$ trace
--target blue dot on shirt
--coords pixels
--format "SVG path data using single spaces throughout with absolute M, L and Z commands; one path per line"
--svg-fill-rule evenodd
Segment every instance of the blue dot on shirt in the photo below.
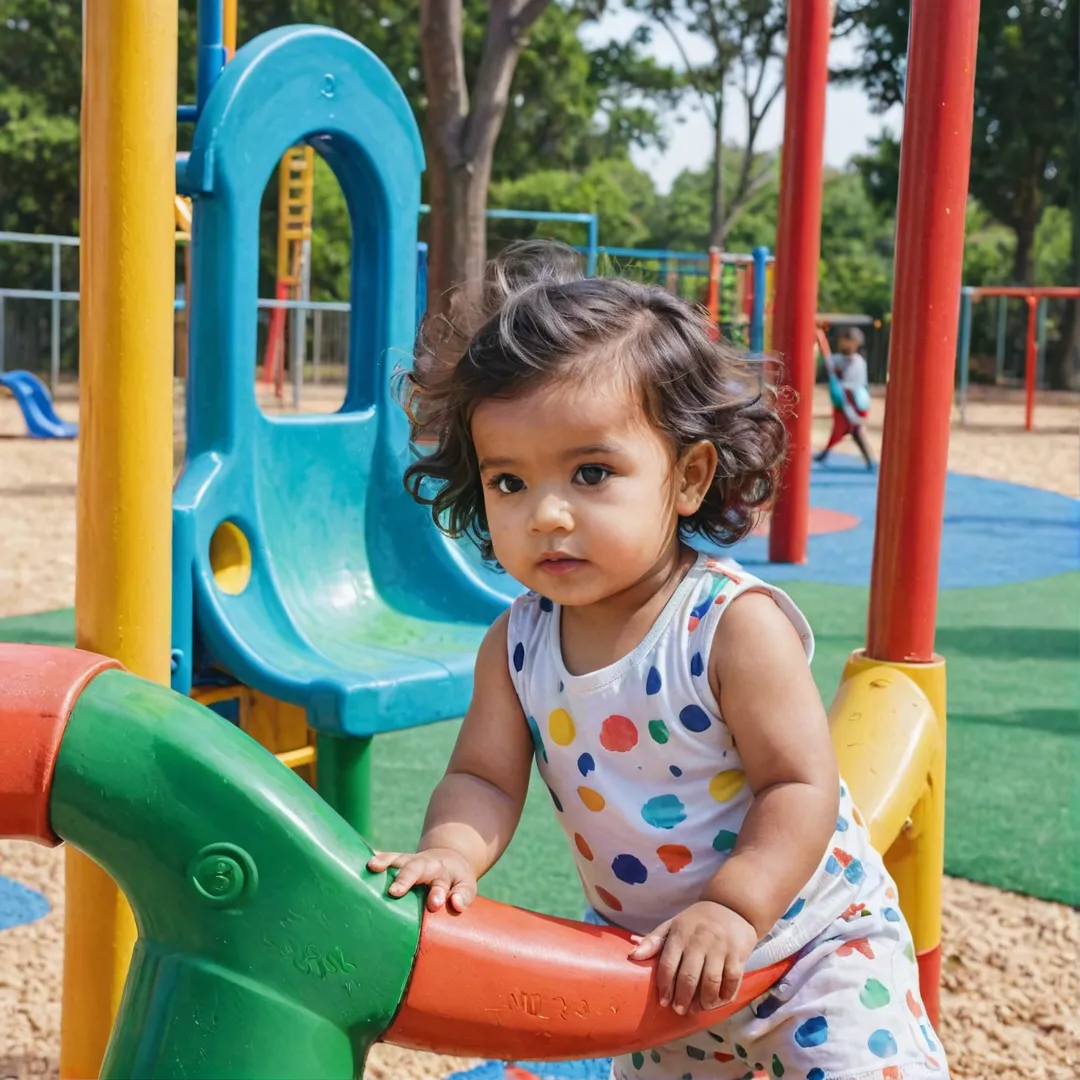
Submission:
M 587 753 L 582 753 L 578 759 L 577 766 L 579 771 L 583 777 L 587 776 L 590 772 L 595 770 L 595 762 L 591 754 Z
M 673 776 L 678 777 L 682 776 L 682 769 L 675 765 L 669 766 L 669 770 Z
M 799 897 L 781 917 L 785 920 L 792 920 L 802 911 L 805 905 L 805 898 Z
M 681 710 L 679 716 L 681 722 L 686 729 L 692 732 L 699 733 L 708 729 L 711 724 L 711 719 L 701 707 L 692 703 Z
M 901 921 L 901 915 L 895 908 L 889 907 L 883 907 L 882 913 L 887 922 L 897 923 Z
M 844 875 L 848 882 L 852 884 L 859 884 L 865 877 L 865 871 L 860 860 L 854 858 L 846 868 Z
M 836 825 L 836 831 L 841 832 L 846 832 L 849 827 L 848 821 L 843 816 L 839 816 Z
M 878 1029 L 871 1034 L 868 1040 L 868 1047 L 872 1053 L 881 1058 L 886 1058 L 896 1055 L 898 1051 L 898 1045 L 892 1033 L 886 1029 Z
M 821 1014 L 806 1020 L 794 1033 L 795 1042 L 802 1048 L 811 1048 L 824 1044 L 828 1038 L 828 1026 L 826 1018 Z
M 704 670 L 703 660 L 700 652 L 696 652 L 691 659 L 690 667 L 691 675 L 696 677 L 701 675 Z
M 661 675 L 656 667 L 652 666 L 649 670 L 646 680 L 646 693 L 649 695 L 654 695 L 660 692 L 662 685 Z
M 535 718 L 530 715 L 526 717 L 527 723 L 530 730 L 535 752 L 538 756 L 542 757 L 546 764 L 548 757 L 543 741 L 542 736 Z
M 806 1074 L 806 1080 L 826 1080 L 826 1074 L 823 1069 L 815 1067 Z
M 642 884 L 647 880 L 648 874 L 647 870 L 643 863 L 632 854 L 620 854 L 612 861 L 612 869 L 615 875 L 619 880 L 631 885 Z
M 539 605 L 542 611 L 549 612 L 553 611 L 553 602 L 549 599 L 545 597 L 541 597 L 539 601 Z
M 513 655 L 513 661 L 514 667 L 517 672 L 521 672 L 524 666 L 525 654 L 525 649 L 523 643 L 518 642 L 515 647 Z
M 754 1007 L 753 1011 L 758 1018 L 767 1018 L 771 1016 L 780 1008 L 783 1003 L 782 999 L 771 994 Z
M 641 812 L 643 819 L 653 827 L 661 829 L 671 829 L 686 819 L 686 812 L 683 803 L 674 794 L 664 794 L 649 799 L 644 805 Z
M 841 867 L 839 862 L 831 853 L 825 865 L 826 872 L 832 875 L 839 874 Z

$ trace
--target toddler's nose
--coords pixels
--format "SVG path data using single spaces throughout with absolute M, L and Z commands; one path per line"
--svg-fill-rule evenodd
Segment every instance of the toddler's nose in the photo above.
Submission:
M 534 530 L 540 532 L 550 532 L 558 530 L 567 531 L 573 531 L 573 517 L 565 500 L 553 494 L 549 494 L 541 497 L 536 504 L 533 512 L 531 525 Z

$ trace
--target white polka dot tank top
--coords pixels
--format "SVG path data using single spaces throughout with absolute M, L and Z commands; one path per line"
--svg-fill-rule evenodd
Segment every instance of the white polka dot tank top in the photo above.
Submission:
M 814 643 L 808 622 L 786 594 L 727 563 L 701 553 L 644 639 L 631 653 L 603 669 L 575 677 L 562 663 L 559 606 L 533 592 L 514 599 L 508 629 L 510 672 L 532 733 L 538 770 L 547 785 L 590 905 L 602 918 L 643 934 L 688 907 L 731 852 L 752 799 L 735 742 L 720 714 L 706 671 L 716 626 L 733 599 L 747 590 L 768 591 L 796 627 L 810 660 Z M 854 888 L 865 876 L 865 861 L 878 859 L 843 784 L 836 834 L 819 868 L 754 954 L 753 967 L 793 954 L 851 906 Z

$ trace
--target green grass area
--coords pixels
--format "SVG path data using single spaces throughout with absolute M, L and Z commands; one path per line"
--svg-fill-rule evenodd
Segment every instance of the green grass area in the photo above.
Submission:
M 951 874 L 1080 907 L 1080 660 L 1080 572 L 1029 583 L 943 592 L 940 596 L 937 643 L 948 662 L 949 740 L 948 750 L 946 868 Z M 507 855 L 483 883 L 487 896 L 565 916 L 579 916 L 583 901 L 575 872 L 543 784 L 534 782 L 519 831 Z M 386 847 L 411 847 L 419 832 L 428 794 L 440 776 L 455 739 L 457 724 L 438 724 L 378 738 L 374 752 L 375 844 Z M 826 702 L 833 696 L 846 655 L 862 643 L 866 617 L 866 589 L 793 582 L 788 589 L 812 621 L 818 644 L 813 671 Z M 73 631 L 70 613 L 52 613 L 0 622 L 0 640 L 35 640 L 68 645 Z

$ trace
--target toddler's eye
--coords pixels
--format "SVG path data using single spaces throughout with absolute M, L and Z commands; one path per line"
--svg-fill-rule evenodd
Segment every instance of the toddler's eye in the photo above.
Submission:
M 501 474 L 496 476 L 490 481 L 489 485 L 504 494 L 512 494 L 517 493 L 523 490 L 525 486 L 524 481 L 520 478 L 511 474 Z
M 595 465 L 584 465 L 579 468 L 575 475 L 575 481 L 587 486 L 596 486 L 603 482 L 612 473 L 603 466 Z

